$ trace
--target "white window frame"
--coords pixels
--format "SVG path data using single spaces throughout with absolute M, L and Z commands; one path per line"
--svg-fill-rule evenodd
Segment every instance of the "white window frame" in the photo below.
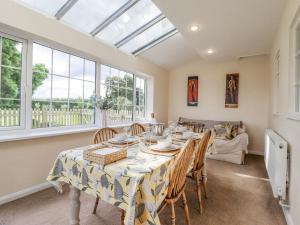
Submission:
M 300 82 L 298 85 L 296 82 L 296 60 L 295 60 L 298 55 L 300 56 L 300 49 L 297 53 L 296 50 L 296 37 L 297 37 L 296 33 L 298 28 L 300 28 L 300 15 L 298 12 L 297 14 L 293 22 L 292 22 L 290 34 L 291 43 L 290 50 L 290 64 L 289 85 L 290 89 L 289 98 L 289 108 L 288 119 L 296 120 L 300 120 L 300 109 L 298 113 L 296 110 L 296 86 L 298 86 L 300 92 Z
M 279 102 L 280 98 L 280 50 L 278 50 L 276 54 L 274 59 L 273 82 L 273 115 L 275 116 L 279 116 L 280 114 L 280 104 L 279 106 L 280 100 Z
M 147 101 L 148 97 L 146 96 L 148 96 L 147 92 L 148 80 L 146 77 L 139 75 L 134 74 L 134 85 L 133 89 L 134 93 L 134 107 L 133 105 L 134 109 L 136 105 L 135 106 L 136 100 L 136 78 L 139 78 L 144 80 L 144 118 L 146 121 L 147 117 Z M 136 118 L 136 110 L 134 110 L 133 113 L 133 120 L 131 121 L 136 122 L 140 122 L 145 120 L 138 120 L 134 119 Z
M 100 114 L 99 110 L 95 109 L 95 123 L 90 125 L 64 126 L 59 127 L 37 128 L 32 129 L 32 70 L 33 48 L 33 43 L 39 44 L 49 48 L 64 52 L 68 54 L 80 57 L 92 61 L 96 62 L 96 67 L 95 90 L 97 96 L 101 95 L 98 90 L 100 86 L 100 61 L 96 58 L 82 52 L 74 50 L 58 44 L 48 41 L 20 32 L 12 31 L 4 27 L 0 26 L 0 35 L 16 41 L 22 42 L 23 46 L 22 51 L 22 66 L 21 89 L 21 103 L 20 122 L 20 126 L 6 127 L 0 127 L 0 142 L 4 141 L 13 140 L 26 139 L 31 138 L 66 134 L 70 133 L 74 133 L 92 131 L 99 129 L 100 125 Z
M 21 130 L 25 129 L 26 123 L 26 112 L 25 114 L 26 106 L 26 80 L 27 54 L 27 49 L 28 45 L 26 40 L 15 36 L 16 35 L 9 34 L 4 32 L 0 32 L 0 36 L 6 38 L 22 43 L 22 54 L 21 52 L 22 58 L 21 72 L 20 97 L 20 114 L 19 118 L 20 124 L 19 126 L 1 127 L 0 128 L 0 134 L 4 132 L 12 131 Z M 0 50 L 1 51 L 2 51 L 2 47 Z M 0 53 L 2 56 L 2 52 Z M 2 60 L 1 58 L 0 56 L 0 60 Z
M 99 96 L 100 94 L 100 81 L 102 76 L 101 71 L 101 65 L 109 67 L 122 71 L 129 73 L 133 75 L 133 113 L 131 122 L 139 122 L 143 123 L 143 122 L 147 123 L 148 117 L 149 111 L 148 113 L 149 108 L 148 103 L 149 105 L 148 97 L 149 81 L 149 77 L 145 75 L 141 75 L 141 74 L 112 65 L 108 63 L 100 63 L 100 67 L 99 88 L 96 89 L 99 91 Z M 136 77 L 143 79 L 144 79 L 145 84 L 144 97 L 145 97 L 144 102 L 144 116 L 145 120 L 136 120 L 135 117 L 135 110 L 136 92 Z M 116 126 L 120 125 L 120 126 L 128 124 L 128 122 L 119 122 L 117 123 L 109 125 L 112 126 Z
M 32 128 L 32 112 L 31 108 L 32 102 L 32 72 L 33 46 L 34 43 L 49 48 L 53 51 L 55 50 L 58 51 L 65 53 L 69 55 L 70 58 L 71 54 L 73 56 L 79 57 L 85 60 L 87 60 L 95 62 L 95 93 L 98 97 L 99 93 L 97 95 L 96 88 L 101 85 L 97 84 L 97 79 L 99 72 L 97 64 L 101 64 L 95 59 L 91 59 L 90 57 L 85 56 L 85 54 L 81 53 L 75 53 L 68 51 L 68 49 L 60 47 L 61 48 L 53 47 L 53 46 L 43 42 L 37 41 L 33 41 L 31 45 L 29 47 L 31 51 L 30 59 L 31 63 L 31 64 L 27 66 L 30 67 L 30 71 L 28 71 L 29 78 L 28 80 L 30 81 L 27 85 L 30 92 L 30 106 L 30 110 L 28 118 L 30 119 L 30 130 L 33 130 L 37 132 L 46 131 L 67 130 L 84 128 L 82 129 L 88 128 L 92 128 L 99 127 L 100 123 L 97 119 L 100 116 L 98 116 L 96 108 L 95 109 L 95 117 L 94 124 L 86 125 L 82 125 L 64 126 L 56 127 L 36 128 Z M 52 75 L 57 76 L 62 76 L 60 75 L 56 75 L 51 72 L 51 77 Z M 70 82 L 71 77 L 68 77 L 68 82 Z M 52 58 L 52 62 L 53 64 L 53 60 Z M 70 92 L 70 88 L 68 91 Z M 52 88 L 51 91 L 52 93 Z M 68 101 L 69 103 L 69 98 Z
M 134 75 L 134 77 L 139 77 L 145 79 L 145 121 L 140 121 L 140 123 L 148 123 L 147 121 L 150 117 L 150 111 L 153 111 L 154 77 L 150 76 L 115 66 L 104 62 L 99 58 L 88 54 L 42 38 L 17 30 L 8 28 L 5 26 L 0 25 L 0 35 L 23 43 L 22 61 L 21 93 L 20 126 L 14 127 L 6 127 L 0 128 L 0 142 L 37 138 L 61 135 L 95 131 L 100 128 L 101 123 L 100 120 L 100 111 L 96 107 L 95 114 L 95 124 L 91 125 L 70 126 L 39 128 L 32 129 L 32 105 L 32 70 L 33 48 L 33 43 L 35 43 L 73 55 L 92 61 L 96 61 L 96 71 L 95 90 L 96 96 L 100 96 L 100 89 L 101 67 L 102 64 L 121 70 L 126 71 Z M 132 120 L 131 123 L 125 122 L 111 125 L 111 127 L 121 127 L 129 125 L 136 120 Z

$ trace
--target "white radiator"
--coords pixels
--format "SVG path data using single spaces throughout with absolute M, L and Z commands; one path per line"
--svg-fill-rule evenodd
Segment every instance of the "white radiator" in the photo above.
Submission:
M 286 200 L 286 194 L 288 178 L 288 159 L 287 142 L 271 129 L 267 129 L 265 133 L 265 163 L 268 174 L 272 188 L 274 197 L 282 200 Z

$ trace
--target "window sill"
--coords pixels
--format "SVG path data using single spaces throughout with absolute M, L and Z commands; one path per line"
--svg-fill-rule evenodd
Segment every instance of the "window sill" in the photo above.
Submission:
M 287 119 L 298 121 L 300 121 L 300 113 L 290 113 L 287 115 Z
M 94 132 L 101 128 L 94 126 L 90 127 L 82 128 L 74 128 L 50 130 L 42 129 L 34 130 L 30 131 L 20 130 L 13 132 L 12 131 L 9 133 L 0 135 L 0 143 L 2 142 L 6 142 L 31 139 L 39 138 L 56 136 L 60 136 L 70 134 L 82 133 L 87 132 Z M 120 128 L 128 126 L 129 126 L 133 123 L 119 123 L 121 124 L 109 125 L 109 127 L 116 128 Z M 144 122 L 140 122 L 138 123 L 143 124 L 145 125 L 150 123 L 146 121 L 142 121 Z
M 90 127 L 86 128 L 80 128 L 70 129 L 50 130 L 36 130 L 29 132 L 22 130 L 24 131 L 18 131 L 12 132 L 8 134 L 4 134 L 0 136 L 0 142 L 5 142 L 22 140 L 38 138 L 48 137 L 65 135 L 66 134 L 74 134 L 79 133 L 97 131 L 95 130 L 100 129 L 97 127 Z

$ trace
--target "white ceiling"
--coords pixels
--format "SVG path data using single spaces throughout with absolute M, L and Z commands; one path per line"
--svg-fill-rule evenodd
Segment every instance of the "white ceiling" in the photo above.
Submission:
M 171 70 L 175 65 L 178 66 L 188 62 L 198 57 L 200 57 L 199 56 L 196 51 L 189 46 L 187 44 L 180 33 L 177 33 L 177 34 L 168 39 L 167 40 L 160 43 L 154 47 L 146 51 L 139 55 L 140 56 L 147 59 L 160 66 L 166 69 Z
M 287 0 L 191 0 L 187 1 L 177 0 L 153 0 L 160 9 L 170 20 L 180 32 L 182 36 L 178 35 L 167 40 L 140 55 L 167 69 L 171 69 L 189 60 L 195 59 L 200 57 L 206 60 L 228 60 L 237 58 L 243 56 L 248 56 L 269 53 L 286 1 Z M 189 28 L 191 24 L 198 24 L 200 28 L 198 32 L 190 32 Z M 209 55 L 205 52 L 210 48 L 214 49 L 216 53 Z

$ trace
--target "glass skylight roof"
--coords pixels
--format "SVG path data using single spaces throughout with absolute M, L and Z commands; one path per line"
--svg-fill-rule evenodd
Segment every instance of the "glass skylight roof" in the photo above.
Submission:
M 23 2 L 28 5 L 35 9 L 51 15 L 54 16 L 58 11 L 67 1 L 68 0 L 21 0 L 19 1 Z
M 148 22 L 156 17 L 161 14 L 160 10 L 149 0 L 143 0 L 145 1 L 140 1 L 118 18 L 97 35 L 97 37 L 106 42 L 113 45 L 127 36 Z
M 59 20 L 78 30 L 96 37 L 98 39 L 122 50 L 128 53 L 132 53 L 136 55 L 150 48 L 174 35 L 177 31 L 173 25 L 150 0 L 19 0 L 30 7 L 56 17 Z
M 61 20 L 83 32 L 89 33 L 95 29 L 99 25 L 107 18 L 117 10 L 124 4 L 128 1 L 125 0 L 78 0 L 74 6 L 63 16 Z
M 120 47 L 121 50 L 131 53 L 145 45 L 151 42 L 157 38 L 158 38 L 164 34 L 174 29 L 174 27 L 168 19 L 163 19 L 163 20 L 157 23 L 148 29 L 144 32 L 134 38 L 130 41 L 128 42 L 124 45 Z

